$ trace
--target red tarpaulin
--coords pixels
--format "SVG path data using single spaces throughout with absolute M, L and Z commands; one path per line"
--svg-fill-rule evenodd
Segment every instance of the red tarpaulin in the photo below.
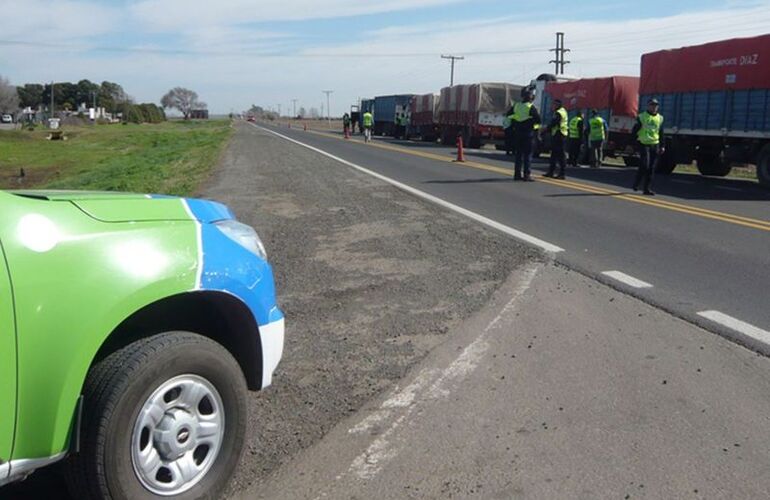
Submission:
M 641 82 L 640 89 L 642 94 L 697 91 L 763 89 L 770 88 L 770 34 L 756 37 L 726 40 L 702 45 L 655 52 L 643 55 L 641 61 Z
M 585 109 L 610 109 L 614 115 L 635 117 L 638 111 L 639 77 L 615 76 L 599 78 L 589 78 L 565 82 L 549 82 L 544 91 L 554 99 L 561 99 L 566 110 Z

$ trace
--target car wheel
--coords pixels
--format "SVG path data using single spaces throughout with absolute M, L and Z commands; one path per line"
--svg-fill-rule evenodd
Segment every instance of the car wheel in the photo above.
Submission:
M 208 338 L 190 332 L 168 332 L 135 342 L 113 353 L 92 367 L 85 384 L 80 451 L 68 459 L 66 466 L 67 479 L 73 498 L 90 499 L 217 498 L 228 482 L 242 452 L 247 419 L 246 384 L 238 363 L 224 347 Z
M 705 152 L 698 155 L 696 159 L 696 164 L 699 171 L 702 175 L 724 177 L 730 173 L 732 165 L 724 160 L 719 152 Z

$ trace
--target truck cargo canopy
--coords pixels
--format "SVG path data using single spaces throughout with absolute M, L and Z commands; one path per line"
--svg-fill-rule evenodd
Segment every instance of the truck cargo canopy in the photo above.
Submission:
M 770 89 L 770 34 L 749 38 L 733 39 L 701 45 L 644 54 L 641 60 L 641 75 L 640 90 L 643 95 L 664 93 L 720 90 Z
M 567 110 L 589 109 L 594 108 L 601 110 L 610 109 L 613 115 L 635 117 L 638 112 L 639 78 L 627 76 L 613 76 L 600 78 L 589 78 L 563 82 L 550 82 L 546 85 L 545 92 L 550 95 L 552 99 L 561 99 Z

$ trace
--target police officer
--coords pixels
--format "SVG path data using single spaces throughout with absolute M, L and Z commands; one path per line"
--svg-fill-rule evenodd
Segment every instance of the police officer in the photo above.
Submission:
M 652 185 L 655 170 L 660 156 L 665 152 L 665 148 L 661 146 L 663 117 L 659 112 L 659 101 L 653 98 L 648 101 L 647 110 L 639 115 L 632 131 L 632 135 L 636 135 L 640 149 L 640 162 L 633 187 L 634 192 L 639 189 L 639 185 L 643 180 L 643 194 L 653 196 Z
M 344 113 L 343 118 L 343 127 L 344 139 L 348 139 L 350 135 L 350 129 L 351 121 L 350 117 L 348 113 Z
M 578 110 L 576 114 L 569 122 L 569 155 L 570 165 L 574 167 L 578 166 L 584 132 L 584 118 L 582 110 Z
M 549 170 L 544 176 L 560 179 L 565 179 L 566 160 L 565 155 L 565 144 L 568 134 L 568 114 L 560 99 L 555 99 L 552 104 L 553 116 L 545 131 L 551 131 L 551 152 Z M 557 162 L 559 167 L 559 173 L 556 175 L 556 170 Z
M 603 146 L 607 136 L 608 127 L 606 121 L 601 117 L 596 109 L 591 109 L 591 117 L 589 121 L 589 138 L 590 164 L 592 168 L 598 168 L 602 165 Z
M 531 174 L 531 158 L 535 131 L 541 120 L 539 112 L 533 103 L 535 96 L 534 89 L 528 87 L 523 89 L 521 94 L 522 102 L 514 103 L 513 112 L 514 142 L 515 154 L 515 169 L 514 180 L 528 181 L 532 181 Z
M 371 141 L 372 132 L 372 128 L 374 124 L 374 118 L 372 113 L 367 110 L 362 117 L 364 132 L 364 141 L 367 142 Z

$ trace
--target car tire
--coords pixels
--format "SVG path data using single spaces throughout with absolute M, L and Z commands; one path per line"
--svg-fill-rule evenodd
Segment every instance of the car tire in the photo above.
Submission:
M 241 457 L 248 415 L 246 382 L 238 363 L 224 347 L 210 339 L 190 332 L 165 332 L 133 343 L 111 354 L 94 365 L 90 371 L 83 390 L 84 400 L 80 450 L 65 462 L 65 475 L 72 497 L 80 499 L 156 499 L 219 498 Z M 187 470 L 188 477 L 183 477 L 181 470 Z M 160 462 L 154 473 L 154 462 Z

